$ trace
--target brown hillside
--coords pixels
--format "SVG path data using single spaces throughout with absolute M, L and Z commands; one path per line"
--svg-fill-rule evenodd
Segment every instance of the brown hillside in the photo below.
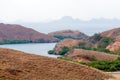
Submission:
M 111 44 L 107 46 L 107 50 L 108 49 L 111 51 L 119 52 L 118 51 L 120 48 L 120 28 L 114 28 L 116 29 L 109 30 L 101 33 L 102 36 L 105 36 L 110 37 L 115 39 L 114 43 Z
M 5 40 L 28 40 L 34 42 L 55 42 L 58 40 L 54 38 L 45 34 L 38 32 L 30 28 L 26 28 L 20 25 L 12 24 L 6 24 L 0 23 L 0 40 L 1 42 Z
M 118 58 L 118 56 L 116 55 L 108 54 L 106 53 L 93 51 L 80 49 L 73 49 L 73 50 L 69 52 L 64 56 L 77 60 L 81 60 L 82 61 L 83 59 L 83 63 L 85 61 L 91 61 L 88 59 L 90 58 L 94 58 L 96 60 L 114 60 Z M 88 57 L 89 57 L 89 58 L 88 58 Z
M 59 54 L 59 52 L 63 49 L 61 48 L 68 47 L 73 47 L 80 46 L 84 46 L 88 47 L 93 46 L 93 42 L 92 44 L 88 39 L 74 40 L 76 39 L 65 39 L 57 43 L 54 49 L 54 54 Z
M 54 53 L 57 54 L 61 51 L 63 47 L 72 47 L 78 45 L 80 41 L 79 40 L 69 39 L 65 39 L 56 44 L 55 48 L 54 49 Z
M 107 31 L 102 32 L 101 35 L 104 36 L 114 38 L 118 37 L 120 34 L 120 28 L 114 28 L 116 29 L 112 29 Z
M 116 40 L 114 41 L 115 42 L 107 46 L 107 49 L 111 50 L 109 51 L 119 52 L 120 48 L 120 34 L 117 38 L 116 36 Z
M 48 35 L 53 36 L 57 35 L 60 36 L 69 36 L 75 39 L 79 39 L 86 38 L 88 36 L 83 33 L 78 31 L 68 30 L 62 30 L 60 31 L 59 31 L 48 33 Z
M 45 57 L 37 55 L 29 54 L 22 52 L 14 50 L 8 49 L 6 49 L 0 48 L 0 78 L 4 80 L 109 80 L 107 79 L 111 76 L 103 72 L 89 67 L 74 63 L 61 60 L 58 60 L 53 58 Z

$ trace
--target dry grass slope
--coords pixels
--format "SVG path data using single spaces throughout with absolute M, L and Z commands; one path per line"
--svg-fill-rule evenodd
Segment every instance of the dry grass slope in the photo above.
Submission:
M 52 58 L 41 56 L 37 55 L 29 54 L 19 51 L 8 49 L 6 49 L 0 48 L 0 78 L 8 78 L 5 80 L 103 80 L 107 79 L 111 76 L 98 70 L 85 66 L 73 63 L 60 60 L 59 60 Z
M 116 28 L 106 31 L 102 32 L 101 35 L 104 36 L 114 38 L 118 37 L 120 34 L 120 28 Z
M 108 49 L 111 51 L 118 52 L 119 51 L 120 39 L 120 28 L 115 28 L 110 30 L 102 32 L 101 35 L 103 36 L 110 37 L 115 39 L 114 43 L 111 44 L 107 46 L 107 50 Z
M 103 52 L 99 52 L 87 50 L 79 49 L 73 49 L 72 51 L 68 52 L 65 56 L 75 59 L 80 60 L 80 59 L 85 57 L 86 56 L 95 58 L 97 60 L 114 60 L 118 58 L 118 55 L 108 54 Z M 89 60 L 85 60 L 81 59 L 84 61 L 88 61 Z

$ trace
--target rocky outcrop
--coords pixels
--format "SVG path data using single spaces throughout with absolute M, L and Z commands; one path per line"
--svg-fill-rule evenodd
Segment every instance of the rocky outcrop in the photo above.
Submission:
M 62 49 L 64 47 L 71 47 L 79 45 L 80 40 L 79 42 L 79 40 L 69 39 L 65 39 L 56 44 L 55 48 L 54 49 L 54 54 L 59 54 L 59 53 Z
M 63 30 L 59 31 L 48 33 L 48 35 L 55 37 L 59 39 L 69 38 L 76 39 L 82 39 L 88 37 L 88 36 L 83 33 L 78 31 L 68 30 Z
M 3 80 L 108 80 L 111 76 L 106 73 L 103 72 L 93 68 L 81 65 L 82 64 L 77 64 L 65 61 L 52 58 L 46 57 L 43 56 L 30 54 L 19 51 L 8 49 L 6 49 L 0 48 L 0 79 Z
M 20 25 L 12 24 L 6 24 L 0 23 L 0 42 L 1 42 L 5 40 L 24 40 L 32 42 L 54 42 L 58 41 L 58 40 L 52 37 L 42 33 L 36 31 L 30 28 L 26 28 Z
M 78 61 L 87 62 L 94 60 L 109 60 L 107 61 L 114 60 L 115 60 L 119 57 L 116 55 L 108 54 L 103 52 L 99 52 L 87 50 L 79 49 L 74 49 L 72 50 L 66 54 L 65 55 L 65 56 L 73 59 Z

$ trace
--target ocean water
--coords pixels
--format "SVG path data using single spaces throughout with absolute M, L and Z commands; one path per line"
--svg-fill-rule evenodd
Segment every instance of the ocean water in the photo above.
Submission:
M 28 44 L 10 44 L 0 45 L 0 48 L 8 48 L 18 50 L 29 53 L 34 54 L 45 56 L 54 57 L 55 58 L 59 56 L 57 55 L 52 55 L 48 54 L 48 51 L 53 49 L 55 47 L 56 43 L 30 43 Z

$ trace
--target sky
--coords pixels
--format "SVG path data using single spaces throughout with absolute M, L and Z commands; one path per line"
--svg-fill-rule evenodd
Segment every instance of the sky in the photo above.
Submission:
M 58 19 L 64 16 L 71 16 L 71 17 L 83 20 L 87 20 L 101 18 L 113 19 L 114 18 L 120 19 L 120 0 L 0 0 L 0 19 L 1 21 L 12 22 L 18 20 L 18 21 L 35 22 L 45 21 L 49 20 L 53 20 Z

